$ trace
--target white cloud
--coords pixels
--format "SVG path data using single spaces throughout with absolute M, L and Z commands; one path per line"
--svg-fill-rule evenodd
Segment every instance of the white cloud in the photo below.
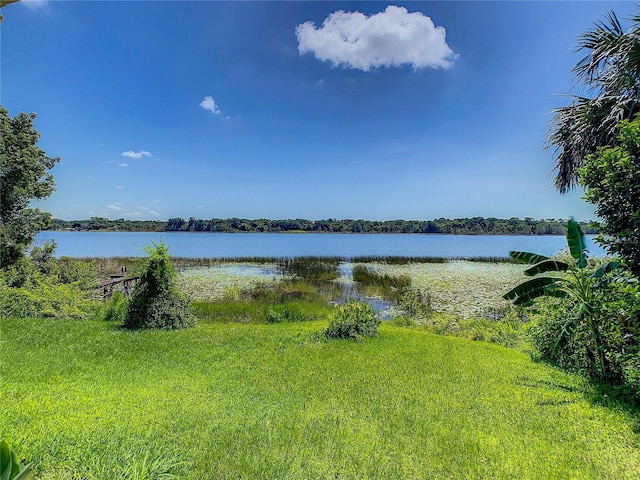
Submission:
M 131 212 L 122 214 L 123 217 L 138 217 L 142 216 L 142 213 L 135 211 L 137 212 Z
M 103 217 L 109 217 L 111 214 L 107 212 L 99 212 L 97 213 L 93 211 L 90 211 L 88 212 L 90 216 Z
M 297 26 L 298 50 L 301 55 L 311 51 L 320 61 L 330 61 L 332 65 L 361 70 L 366 72 L 373 68 L 382 67 L 397 67 L 403 65 L 410 65 L 415 69 L 427 67 L 436 68 L 449 68 L 457 56 L 446 43 L 446 30 L 440 26 L 436 27 L 430 17 L 420 12 L 409 13 L 406 8 L 389 5 L 384 11 L 370 16 L 357 12 L 346 12 L 341 10 L 331 13 L 319 28 L 309 21 Z
M 117 166 L 122 167 L 128 167 L 128 164 L 124 162 L 121 163 Z
M 47 7 L 48 7 L 48 0 L 23 0 L 21 3 L 33 10 L 40 9 Z
M 151 215 L 155 216 L 159 216 L 161 215 L 157 212 L 152 210 L 148 212 Z
M 214 98 L 210 96 L 206 96 L 200 103 L 199 106 L 208 111 L 209 111 L 214 114 L 220 114 L 222 113 L 218 106 L 215 102 Z
M 106 207 L 112 210 L 118 211 L 122 209 L 121 204 L 117 203 L 113 203 L 109 205 Z
M 124 186 L 120 185 L 119 185 L 115 187 L 117 188 L 115 189 L 121 190 L 125 188 Z
M 121 153 L 123 154 L 121 155 L 134 159 L 139 159 L 143 157 L 143 156 L 147 157 L 151 157 L 152 156 L 150 152 L 142 150 L 137 152 L 136 152 L 129 150 Z

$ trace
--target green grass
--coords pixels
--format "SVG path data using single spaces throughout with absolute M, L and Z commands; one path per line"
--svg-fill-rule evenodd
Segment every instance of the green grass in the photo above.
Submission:
M 204 320 L 228 323 L 250 323 L 254 324 L 275 323 L 282 321 L 304 321 L 327 320 L 334 309 L 325 303 L 314 303 L 297 301 L 285 302 L 271 305 L 261 301 L 221 301 L 219 302 L 195 302 L 191 305 L 198 317 Z
M 493 345 L 427 334 L 419 330 L 382 325 L 379 338 L 359 342 L 315 340 L 326 322 L 280 323 L 271 325 L 201 322 L 197 327 L 181 331 L 125 331 L 107 322 L 36 319 L 0 319 L 0 437 L 6 437 L 17 454 L 33 462 L 39 479 L 97 479 L 164 478 L 207 479 L 255 478 L 322 479 L 554 478 L 631 479 L 640 478 L 640 436 L 636 430 L 638 417 L 619 409 L 606 408 L 590 401 L 585 384 L 579 378 L 533 362 L 522 352 Z

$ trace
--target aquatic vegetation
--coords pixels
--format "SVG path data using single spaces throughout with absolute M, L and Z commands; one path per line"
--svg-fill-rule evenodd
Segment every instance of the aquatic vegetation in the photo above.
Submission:
M 282 274 L 275 263 L 250 263 L 234 262 L 230 263 L 218 263 L 211 267 L 195 267 L 181 269 L 177 278 L 177 287 L 193 301 L 217 301 L 232 298 L 240 298 L 241 293 L 250 290 L 260 284 L 271 284 L 290 277 Z
M 339 266 L 342 260 L 340 257 L 317 257 L 310 256 L 306 257 L 299 257 L 288 259 L 281 259 L 278 263 L 284 274 L 291 275 L 313 284 L 318 284 L 330 282 L 336 280 L 339 275 Z
M 522 277 L 521 267 L 511 263 L 483 263 L 464 260 L 458 260 L 445 263 L 413 263 L 405 265 L 392 265 L 381 263 L 375 263 L 368 266 L 380 274 L 395 276 L 406 275 L 410 277 L 412 287 L 426 292 L 430 295 L 432 308 L 435 312 L 448 313 L 463 318 L 482 317 L 485 312 L 494 312 L 509 306 L 509 302 L 502 298 L 502 294 L 517 284 Z

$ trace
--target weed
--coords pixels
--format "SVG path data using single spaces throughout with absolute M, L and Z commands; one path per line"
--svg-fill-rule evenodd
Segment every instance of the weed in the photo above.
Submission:
M 336 305 L 335 315 L 324 332 L 324 335 L 329 339 L 339 339 L 348 338 L 357 339 L 361 337 L 374 337 L 378 335 L 378 328 L 380 321 L 369 304 L 354 301 L 350 301 L 344 305 Z

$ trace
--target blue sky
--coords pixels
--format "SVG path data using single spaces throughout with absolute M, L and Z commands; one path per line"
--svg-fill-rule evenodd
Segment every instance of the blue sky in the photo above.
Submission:
M 58 191 L 39 205 L 61 219 L 84 219 L 93 216 L 138 219 L 182 217 L 426 219 L 480 216 L 594 219 L 593 207 L 581 200 L 582 191 L 561 197 L 552 185 L 553 154 L 542 149 L 551 109 L 566 102 L 560 95 L 571 91 L 570 69 L 581 57 L 573 49 L 578 36 L 612 8 L 623 18 L 636 10 L 631 2 L 215 2 L 37 1 L 15 3 L 2 9 L 1 40 L 1 103 L 12 114 L 36 111 L 42 149 L 63 160 L 53 169 Z

